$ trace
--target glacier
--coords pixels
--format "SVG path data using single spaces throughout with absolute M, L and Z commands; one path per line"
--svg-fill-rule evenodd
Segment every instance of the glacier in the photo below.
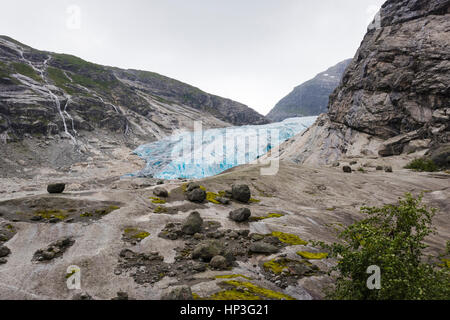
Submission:
M 317 117 L 313 116 L 287 119 L 281 122 L 262 125 L 252 125 L 202 130 L 201 123 L 195 123 L 193 132 L 185 131 L 179 132 L 158 141 L 139 146 L 133 153 L 137 155 L 146 161 L 146 167 L 141 171 L 125 175 L 129 177 L 151 177 L 168 180 L 181 178 L 198 179 L 216 175 L 236 166 L 251 163 L 285 141 L 304 131 L 316 121 Z

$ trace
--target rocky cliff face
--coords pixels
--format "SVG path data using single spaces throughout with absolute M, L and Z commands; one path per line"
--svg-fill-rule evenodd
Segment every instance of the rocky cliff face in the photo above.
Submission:
M 449 142 L 450 106 L 450 1 L 446 0 L 424 1 L 420 0 L 389 0 L 381 7 L 379 28 L 376 23 L 371 25 L 359 49 L 347 70 L 340 85 L 330 97 L 329 113 L 318 120 L 315 126 L 302 136 L 290 142 L 290 146 L 284 150 L 286 157 L 297 162 L 329 163 L 345 156 L 367 155 L 372 156 L 387 156 L 398 155 L 404 152 L 410 153 L 422 149 L 434 148 Z
M 266 117 L 274 122 L 278 122 L 291 117 L 308 116 L 315 116 L 327 112 L 330 94 L 334 91 L 339 84 L 345 71 L 352 59 L 348 59 L 338 64 L 319 74 L 314 78 L 298 86 L 288 95 L 279 102 L 270 112 Z
M 5 36 L 0 36 L 0 149 L 5 156 L 0 161 L 1 173 L 11 171 L 9 166 L 21 158 L 38 159 L 48 163 L 48 153 L 52 154 L 58 161 L 50 161 L 49 166 L 58 166 L 96 155 L 103 155 L 110 146 L 125 145 L 130 148 L 168 136 L 178 129 L 193 129 L 194 121 L 202 121 L 204 128 L 225 127 L 231 125 L 260 124 L 268 122 L 264 117 L 243 104 L 206 93 L 194 87 L 155 73 L 135 70 L 125 70 L 93 64 L 73 56 L 36 50 Z M 104 143 L 93 145 L 96 140 Z

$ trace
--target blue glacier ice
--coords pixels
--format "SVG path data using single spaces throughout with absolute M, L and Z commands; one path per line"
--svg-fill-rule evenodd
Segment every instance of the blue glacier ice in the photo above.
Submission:
M 215 129 L 201 130 L 201 124 L 197 124 L 193 132 L 181 132 L 155 142 L 139 146 L 134 153 L 146 161 L 146 167 L 137 173 L 129 174 L 128 176 L 146 177 L 150 176 L 162 179 L 173 179 L 182 178 L 197 179 L 215 175 L 236 166 L 249 163 L 256 160 L 276 146 L 302 132 L 314 123 L 317 117 L 289 118 L 281 122 L 264 125 L 253 125 Z

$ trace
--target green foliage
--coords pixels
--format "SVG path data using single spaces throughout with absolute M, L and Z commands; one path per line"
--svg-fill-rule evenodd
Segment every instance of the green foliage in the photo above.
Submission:
M 361 208 L 362 213 L 367 214 L 368 218 L 362 220 L 344 229 L 339 236 L 342 242 L 329 245 L 322 242 L 315 243 L 330 252 L 330 256 L 339 259 L 334 271 L 338 271 L 335 289 L 327 293 L 329 299 L 357 300 L 395 300 L 450 299 L 450 275 L 448 269 L 425 263 L 423 251 L 426 247 L 424 239 L 434 232 L 431 225 L 436 209 L 429 209 L 421 204 L 422 197 L 414 198 L 411 194 L 407 194 L 405 199 L 400 199 L 398 205 L 386 205 L 380 208 Z M 366 272 L 368 267 L 374 265 L 381 268 L 381 290 L 369 290 L 366 283 L 369 276 Z
M 68 87 L 68 84 L 70 84 L 70 79 L 67 78 L 67 77 L 62 70 L 56 68 L 50 67 L 49 66 L 47 70 L 48 76 L 55 84 L 58 87 L 70 94 L 74 94 L 75 92 L 72 88 Z
M 36 81 L 41 82 L 42 82 L 42 79 L 36 72 L 32 67 L 24 63 L 13 63 L 13 66 L 16 72 L 20 74 L 24 75 Z
M 439 169 L 437 165 L 430 159 L 423 158 L 419 158 L 412 161 L 406 166 L 404 167 L 407 169 L 411 169 L 416 171 L 425 172 L 434 172 L 439 171 Z

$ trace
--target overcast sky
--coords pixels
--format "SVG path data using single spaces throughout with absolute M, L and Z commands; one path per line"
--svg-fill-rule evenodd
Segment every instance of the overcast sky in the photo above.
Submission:
M 363 38 L 369 23 L 384 0 L 125 0 L 38 0 L 15 0 L 2 2 L 0 25 L 0 34 L 7 35 L 38 49 L 71 54 L 99 64 L 152 71 L 186 82 L 208 92 L 232 99 L 246 104 L 263 114 L 267 114 L 273 106 L 296 86 L 344 59 L 353 57 Z

